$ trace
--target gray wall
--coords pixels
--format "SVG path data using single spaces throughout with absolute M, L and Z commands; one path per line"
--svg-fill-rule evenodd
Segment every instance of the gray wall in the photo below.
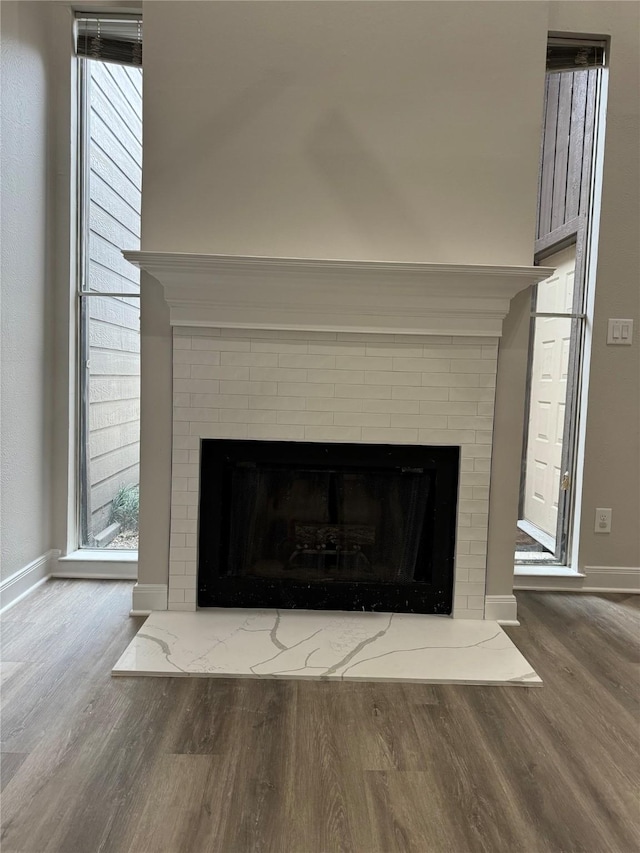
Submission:
M 145 6 L 145 149 L 142 241 L 144 250 L 453 263 L 529 264 L 532 256 L 546 45 L 546 4 L 535 2 L 258 2 L 150 3 Z
M 1 265 L 2 287 L 1 356 L 2 365 L 1 410 L 1 472 L 2 506 L 1 576 L 3 580 L 50 550 L 51 477 L 50 472 L 52 426 L 51 419 L 51 390 L 53 378 L 51 271 L 47 226 L 50 201 L 49 130 L 48 32 L 43 3 L 3 2 L 1 10 L 2 127 L 0 165 L 2 176 L 2 202 Z
M 142 148 L 142 71 L 138 69 L 91 61 L 87 63 L 89 79 L 90 137 L 88 281 L 90 289 L 102 292 L 139 292 L 139 272 L 122 258 L 120 249 L 139 249 Z M 140 359 L 139 318 L 139 299 L 93 297 L 87 300 L 89 308 L 90 375 L 89 392 L 89 530 L 94 536 L 108 524 L 111 502 L 120 487 L 139 482 L 139 453 Z

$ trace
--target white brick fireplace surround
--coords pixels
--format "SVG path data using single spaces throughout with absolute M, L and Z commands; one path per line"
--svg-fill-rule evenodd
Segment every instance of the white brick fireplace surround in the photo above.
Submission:
M 491 452 L 498 341 L 511 297 L 520 290 L 546 277 L 550 271 L 540 267 L 495 267 L 182 255 L 167 253 L 125 252 L 125 257 L 157 278 L 163 286 L 173 328 L 173 445 L 168 609 L 196 610 L 197 540 L 201 440 L 211 438 L 460 446 L 461 452 L 454 581 L 454 618 L 484 619 Z

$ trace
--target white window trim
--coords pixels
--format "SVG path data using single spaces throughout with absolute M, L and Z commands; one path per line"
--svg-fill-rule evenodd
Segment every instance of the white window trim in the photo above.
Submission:
M 581 578 L 585 577 L 580 564 L 580 546 L 583 521 L 583 495 L 587 418 L 588 413 L 590 368 L 593 343 L 593 326 L 595 307 L 596 285 L 605 144 L 609 68 L 608 64 L 600 69 L 599 84 L 597 95 L 597 113 L 594 133 L 593 175 L 591 181 L 585 253 L 584 315 L 568 315 L 584 317 L 583 337 L 580 372 L 580 385 L 577 406 L 579 413 L 576 434 L 573 497 L 565 565 L 558 563 L 553 556 L 537 565 L 514 561 L 514 577 L 558 577 Z
M 51 57 L 54 127 L 52 168 L 55 180 L 51 213 L 53 225 L 52 241 L 56 248 L 53 271 L 55 339 L 53 452 L 52 457 L 52 538 L 59 555 L 53 577 L 75 577 L 120 579 L 137 579 L 138 551 L 96 551 L 79 548 L 80 430 L 79 370 L 78 229 L 79 208 L 78 199 L 80 155 L 78 82 L 78 61 L 73 48 L 74 12 L 70 6 L 54 4 L 50 11 L 52 53 Z

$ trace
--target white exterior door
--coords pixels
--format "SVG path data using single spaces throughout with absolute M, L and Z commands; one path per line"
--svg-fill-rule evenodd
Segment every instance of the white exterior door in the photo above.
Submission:
M 529 418 L 523 510 L 524 519 L 546 535 L 544 544 L 549 546 L 549 537 L 555 544 L 562 470 L 563 433 L 567 394 L 567 381 L 571 341 L 572 319 L 564 317 L 537 317 L 536 322 L 531 377 Z M 570 313 L 573 309 L 575 261 L 575 245 L 544 260 L 546 264 L 556 267 L 556 272 L 538 286 L 537 312 L 550 313 Z

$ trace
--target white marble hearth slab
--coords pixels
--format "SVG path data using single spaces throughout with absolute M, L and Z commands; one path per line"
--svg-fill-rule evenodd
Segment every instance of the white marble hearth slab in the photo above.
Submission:
M 162 611 L 151 614 L 113 669 L 113 675 L 184 676 L 421 682 L 496 685 L 540 685 L 542 681 L 497 623 L 493 621 L 453 619 L 427 615 L 288 610 L 284 611 L 214 608 L 195 612 Z

